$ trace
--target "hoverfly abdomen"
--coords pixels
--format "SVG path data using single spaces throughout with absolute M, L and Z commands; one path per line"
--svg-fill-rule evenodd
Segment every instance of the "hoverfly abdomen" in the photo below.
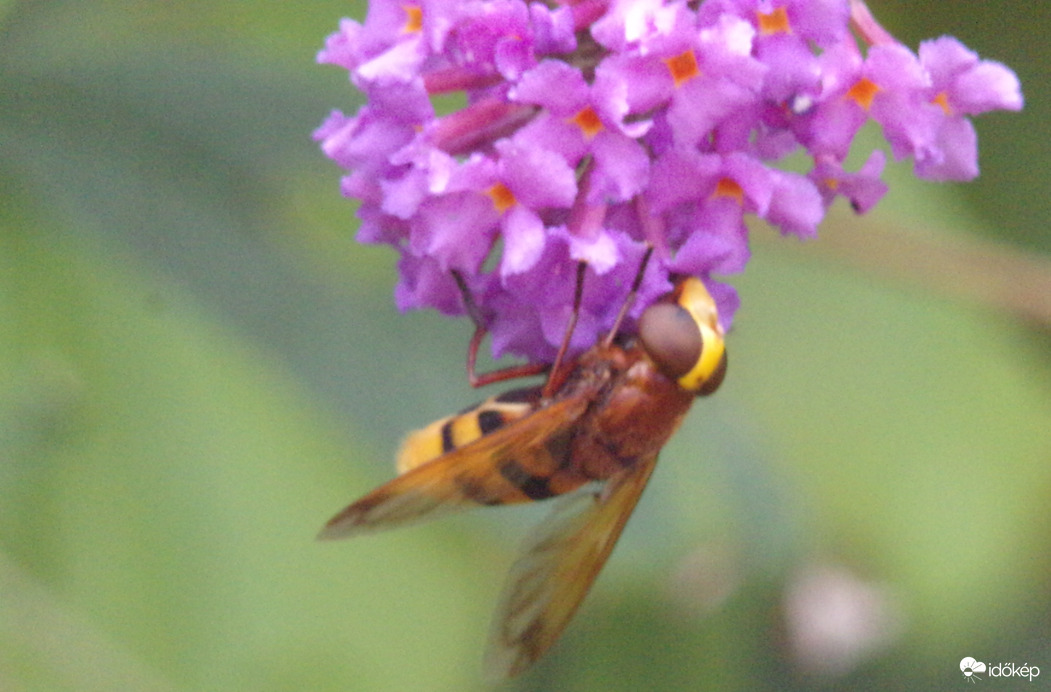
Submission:
M 406 436 L 396 459 L 396 468 L 400 475 L 425 463 L 466 445 L 507 425 L 533 412 L 539 401 L 539 387 L 511 390 L 464 409 L 459 413 L 439 420 Z

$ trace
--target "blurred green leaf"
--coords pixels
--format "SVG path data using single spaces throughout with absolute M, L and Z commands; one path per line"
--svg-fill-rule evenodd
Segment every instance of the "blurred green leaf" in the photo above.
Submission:
M 443 549 L 416 538 L 354 549 L 317 544 L 311 538 L 326 517 L 346 500 L 346 489 L 370 482 L 340 459 L 364 458 L 323 419 L 277 365 L 195 314 L 179 290 L 151 286 L 128 268 L 117 269 L 86 245 L 58 249 L 9 235 L 3 252 L 17 270 L 3 274 L 3 294 L 17 297 L 5 342 L 15 341 L 2 371 L 20 374 L 22 386 L 5 390 L 3 409 L 12 429 L 28 431 L 5 443 L 3 546 L 9 556 L 25 565 L 5 595 L 21 605 L 4 609 L 0 649 L 24 653 L 34 670 L 51 670 L 50 689 L 117 689 L 136 677 L 138 667 L 157 671 L 158 686 L 225 689 L 298 689 L 311 663 L 330 658 L 347 678 L 418 689 L 445 680 L 434 689 L 469 689 L 476 679 L 469 665 L 438 674 L 451 656 L 438 643 L 416 656 L 432 664 L 406 669 L 396 643 L 368 633 L 367 624 L 382 621 L 409 634 L 417 613 L 430 613 L 445 644 L 474 634 L 465 622 L 485 617 L 476 607 L 466 608 L 470 558 L 463 560 L 464 545 L 450 547 L 461 567 L 442 576 Z M 107 670 L 71 670 L 62 652 L 69 647 L 80 653 L 115 647 Z M 86 619 L 94 623 L 47 633 L 37 624 Z

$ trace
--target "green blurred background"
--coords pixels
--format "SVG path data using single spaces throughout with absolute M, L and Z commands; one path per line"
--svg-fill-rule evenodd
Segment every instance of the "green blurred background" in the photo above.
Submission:
M 219 1 L 0 1 L 0 690 L 476 690 L 490 612 L 517 544 L 544 508 L 481 512 L 349 543 L 319 544 L 313 536 L 330 514 L 393 474 L 390 458 L 402 433 L 477 400 L 462 375 L 468 325 L 393 309 L 393 253 L 354 245 L 353 206 L 337 194 L 339 171 L 316 150 L 309 133 L 336 106 L 352 113 L 358 103 L 342 70 L 313 65 L 314 54 L 342 16 L 363 17 L 362 3 Z M 719 395 L 699 403 L 671 445 L 608 567 L 561 643 L 538 667 L 506 690 L 957 689 L 962 658 L 1040 666 L 1051 682 L 1051 350 L 1049 31 L 1051 20 L 1030 2 L 872 2 L 874 12 L 907 44 L 947 32 L 1019 72 L 1027 110 L 979 119 L 983 176 L 967 186 L 912 181 L 908 164 L 892 165 L 888 199 L 864 220 L 834 214 L 816 242 L 802 245 L 757 228 L 754 262 L 737 283 L 744 301 L 729 342 L 732 369 Z

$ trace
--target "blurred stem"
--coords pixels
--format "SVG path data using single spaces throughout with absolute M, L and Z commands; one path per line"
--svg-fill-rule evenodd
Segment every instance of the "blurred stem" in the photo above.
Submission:
M 922 233 L 917 229 L 877 216 L 858 217 L 847 211 L 833 211 L 828 217 L 817 240 L 801 244 L 778 242 L 779 248 L 857 268 L 876 276 L 915 285 L 964 302 L 976 303 L 1007 312 L 1019 319 L 1051 328 L 1051 259 L 1010 246 L 967 235 Z M 761 245 L 770 241 L 771 234 L 761 233 L 754 236 Z

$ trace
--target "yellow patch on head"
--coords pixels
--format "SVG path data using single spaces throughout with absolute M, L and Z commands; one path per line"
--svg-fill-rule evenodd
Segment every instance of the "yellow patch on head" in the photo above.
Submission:
M 696 323 L 701 333 L 703 346 L 697 364 L 687 373 L 678 379 L 678 384 L 685 389 L 692 391 L 700 390 L 716 371 L 721 363 L 725 350 L 724 335 L 718 320 L 716 303 L 701 280 L 691 277 L 682 283 L 677 301 L 679 305 L 688 311 Z

